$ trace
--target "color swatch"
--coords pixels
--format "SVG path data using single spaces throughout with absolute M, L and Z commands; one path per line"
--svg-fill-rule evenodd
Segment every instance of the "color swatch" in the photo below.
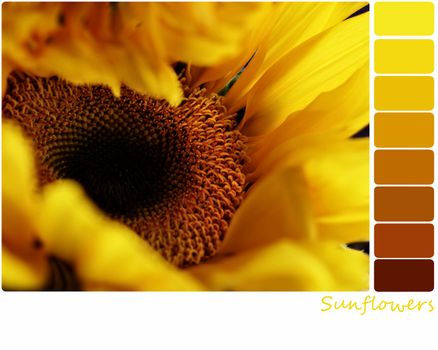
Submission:
M 393 36 L 411 36 L 432 35 L 434 31 L 434 7 L 432 2 L 377 2 L 374 7 L 375 15 L 374 19 L 376 35 Z
M 376 260 L 374 265 L 375 277 L 374 286 L 376 291 L 394 292 L 407 291 L 421 291 L 425 292 L 434 290 L 434 264 L 432 260 L 414 259 L 401 259 L 397 260 Z
M 432 113 L 376 113 L 374 121 L 374 143 L 376 147 L 385 148 L 431 148 L 434 144 L 434 118 Z
M 377 150 L 374 155 L 375 181 L 376 184 L 432 184 L 434 180 L 434 155 L 433 151 L 427 150 Z
M 431 40 L 376 40 L 374 50 L 374 65 L 376 73 L 389 74 L 408 73 L 415 72 L 425 74 L 432 73 L 434 68 L 434 42 Z
M 375 108 L 378 110 L 432 110 L 434 106 L 434 81 L 432 77 L 426 76 L 379 76 L 375 78 L 375 83 L 374 87 L 375 91 Z
M 376 149 L 373 153 L 374 173 L 374 257 L 374 289 L 379 292 L 430 291 L 434 290 L 434 153 L 431 149 L 434 145 L 434 99 L 434 42 L 431 36 L 434 32 L 434 4 L 430 2 L 377 2 L 374 6 L 374 19 L 376 39 L 374 43 L 374 108 L 376 112 L 373 120 L 374 142 Z
M 383 258 L 431 258 L 434 254 L 434 226 L 431 224 L 376 224 L 374 230 L 374 236 L 375 248 L 374 253 L 376 257 Z
M 432 187 L 394 187 L 376 187 L 374 193 L 374 197 L 375 221 L 432 221 L 434 217 L 434 192 Z

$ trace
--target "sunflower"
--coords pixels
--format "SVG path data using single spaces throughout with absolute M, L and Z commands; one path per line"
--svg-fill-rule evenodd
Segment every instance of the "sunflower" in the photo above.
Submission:
M 3 5 L 3 143 L 3 204 L 2 243 L 3 289 L 13 290 L 365 290 L 368 284 L 368 258 L 364 253 L 347 248 L 346 243 L 368 240 L 368 140 L 350 137 L 368 123 L 368 13 L 353 16 L 365 3 L 9 3 Z

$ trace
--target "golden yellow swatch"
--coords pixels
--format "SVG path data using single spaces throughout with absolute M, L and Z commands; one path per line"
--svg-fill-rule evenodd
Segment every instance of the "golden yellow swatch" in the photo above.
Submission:
M 374 55 L 375 59 L 375 73 L 390 73 L 423 74 L 432 73 L 434 69 L 434 42 L 431 40 L 375 40 L 375 47 Z
M 432 113 L 376 113 L 374 121 L 374 141 L 376 147 L 387 148 L 428 148 L 433 146 L 434 142 L 434 118 Z
M 434 82 L 432 77 L 428 76 L 379 76 L 375 78 L 375 88 L 374 92 L 375 106 L 376 110 L 431 110 L 434 106 Z
M 434 31 L 434 6 L 432 2 L 377 2 L 374 7 L 375 13 L 374 19 L 375 21 L 375 33 L 378 35 L 404 35 L 408 36 L 421 35 L 432 35 Z

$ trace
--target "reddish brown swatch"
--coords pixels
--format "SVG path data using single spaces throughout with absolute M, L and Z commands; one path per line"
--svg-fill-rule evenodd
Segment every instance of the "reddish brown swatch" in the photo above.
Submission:
M 431 224 L 376 224 L 374 230 L 374 252 L 376 257 L 383 258 L 429 258 L 433 256 L 434 252 L 434 226 Z
M 413 260 L 376 260 L 374 266 L 374 286 L 375 290 L 380 292 L 415 291 L 421 291 L 426 292 L 434 290 L 434 264 L 432 260 Z
M 433 151 L 427 150 L 380 150 L 375 152 L 374 157 L 374 164 L 375 184 L 432 184 L 434 180 L 434 155 Z
M 376 187 L 374 194 L 374 215 L 376 221 L 432 221 L 434 216 L 434 192 L 432 187 Z

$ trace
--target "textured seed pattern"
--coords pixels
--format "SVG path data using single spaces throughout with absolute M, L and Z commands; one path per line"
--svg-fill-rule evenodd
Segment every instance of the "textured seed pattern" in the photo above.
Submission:
M 93 201 L 110 216 L 126 224 L 146 240 L 169 261 L 178 266 L 186 266 L 196 264 L 214 256 L 227 231 L 231 219 L 242 199 L 246 179 L 241 169 L 247 160 L 245 152 L 245 139 L 236 128 L 235 115 L 228 115 L 218 96 L 207 94 L 202 88 L 190 92 L 186 87 L 186 98 L 179 107 L 171 107 L 165 101 L 148 98 L 123 86 L 120 97 L 115 97 L 108 87 L 97 85 L 72 85 L 56 77 L 40 78 L 16 72 L 10 76 L 3 104 L 3 117 L 16 120 L 33 140 L 39 171 L 39 180 L 42 186 L 53 181 L 66 178 L 78 181 Z

